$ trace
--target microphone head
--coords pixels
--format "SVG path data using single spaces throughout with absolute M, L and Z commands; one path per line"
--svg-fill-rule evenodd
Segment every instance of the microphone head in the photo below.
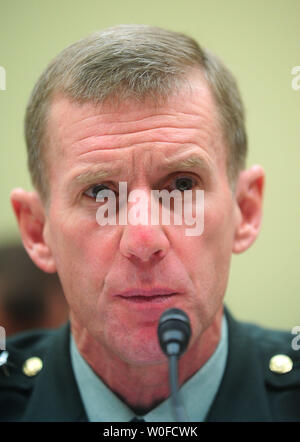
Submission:
M 186 349 L 188 345 L 191 334 L 190 322 L 189 318 L 185 312 L 176 308 L 172 308 L 167 310 L 161 315 L 158 326 L 158 337 L 161 348 L 164 353 L 168 356 L 174 355 L 181 356 Z

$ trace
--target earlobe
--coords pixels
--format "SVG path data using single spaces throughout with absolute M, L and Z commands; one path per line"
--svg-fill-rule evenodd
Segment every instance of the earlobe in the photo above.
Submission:
M 260 230 L 262 218 L 263 193 L 265 176 L 264 171 L 261 166 L 253 166 L 253 167 L 240 173 L 237 183 L 235 195 L 237 210 L 237 222 L 232 251 L 235 253 L 241 253 L 249 248 L 258 236 Z
M 33 261 L 39 268 L 48 273 L 54 273 L 56 270 L 55 264 L 50 247 L 46 242 L 44 236 L 44 232 L 46 220 L 45 215 L 45 210 L 37 192 L 28 192 L 19 188 L 13 190 L 11 194 L 11 202 L 18 224 L 24 246 L 27 252 Z

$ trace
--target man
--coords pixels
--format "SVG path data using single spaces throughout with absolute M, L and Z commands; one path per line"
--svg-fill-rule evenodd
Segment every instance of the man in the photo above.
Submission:
M 179 362 L 179 381 L 186 412 L 190 421 L 214 420 L 294 420 L 300 417 L 299 380 L 299 356 L 291 350 L 290 335 L 237 323 L 223 307 L 232 253 L 240 253 L 248 249 L 257 237 L 261 225 L 264 172 L 260 165 L 245 169 L 246 143 L 243 108 L 233 76 L 215 56 L 203 50 L 192 39 L 180 34 L 146 26 L 120 26 L 94 34 L 64 50 L 48 67 L 39 80 L 30 99 L 26 115 L 26 137 L 31 175 L 36 190 L 32 193 L 16 188 L 12 193 L 12 202 L 25 248 L 36 265 L 46 272 L 58 272 L 70 310 L 70 326 L 56 332 L 19 336 L 8 345 L 10 376 L 1 377 L 1 415 L 3 420 L 45 421 L 51 420 L 129 421 L 138 417 L 148 422 L 173 420 L 169 396 L 167 360 L 158 343 L 157 327 L 160 316 L 168 308 L 180 308 L 190 317 L 192 333 L 188 348 Z M 126 183 L 128 192 L 143 191 L 146 213 L 151 210 L 152 191 L 178 191 L 186 203 L 189 190 L 191 215 L 197 213 L 197 195 L 204 194 L 204 226 L 200 235 L 186 235 L 187 223 L 151 223 L 124 222 L 124 199 L 118 207 L 119 222 L 98 223 L 99 193 L 104 190 L 113 202 L 121 199 L 119 183 Z M 128 197 L 128 210 L 133 208 L 135 200 Z M 175 202 L 168 210 L 175 213 Z

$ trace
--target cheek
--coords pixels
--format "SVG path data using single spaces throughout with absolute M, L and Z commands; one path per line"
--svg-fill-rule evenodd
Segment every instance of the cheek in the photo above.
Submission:
M 222 253 L 231 254 L 234 231 L 234 209 L 232 201 L 231 194 L 224 193 L 223 198 L 219 197 L 212 201 L 208 201 L 205 208 L 205 222 L 203 235 L 203 239 L 209 248 L 216 252 L 219 250 L 219 255 L 222 255 Z
M 202 235 L 189 242 L 189 249 L 187 253 L 190 265 L 191 276 L 194 281 L 197 288 L 203 296 L 207 295 L 206 301 L 209 303 L 214 296 L 218 297 L 223 296 L 226 288 L 230 266 L 234 229 L 233 211 L 230 202 L 223 201 L 219 200 L 212 203 L 208 202 L 205 207 L 204 229 Z
M 77 310 L 81 309 L 90 310 L 94 308 L 98 297 L 102 289 L 104 277 L 110 262 L 110 258 L 112 247 L 108 248 L 105 245 L 104 237 L 99 226 L 95 230 L 95 223 L 87 220 L 75 223 L 71 218 L 67 219 L 62 218 L 58 221 L 52 223 L 50 233 L 52 250 L 56 264 L 57 269 L 68 303 Z

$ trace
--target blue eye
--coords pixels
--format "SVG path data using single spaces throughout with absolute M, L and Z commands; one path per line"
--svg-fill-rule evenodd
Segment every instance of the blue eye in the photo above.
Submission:
M 110 190 L 107 186 L 100 184 L 102 185 L 96 185 L 91 187 L 86 191 L 84 192 L 84 196 L 85 195 L 96 200 L 98 193 L 102 190 Z

